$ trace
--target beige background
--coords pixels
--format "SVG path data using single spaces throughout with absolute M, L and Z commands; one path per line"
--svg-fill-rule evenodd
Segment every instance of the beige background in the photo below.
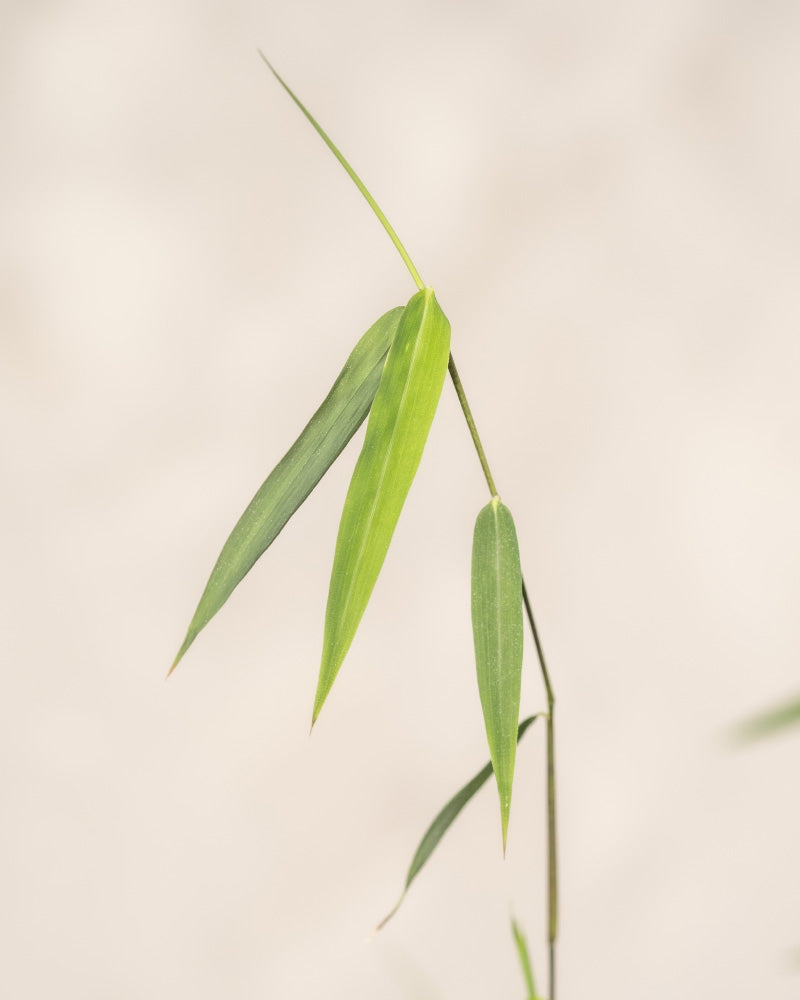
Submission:
M 0 782 L 0 993 L 16 1000 L 512 999 L 523 994 L 507 925 L 510 907 L 525 924 L 544 980 L 542 732 L 532 732 L 521 749 L 507 862 L 501 863 L 497 805 L 487 790 L 460 819 L 388 929 L 368 947 L 363 939 L 394 900 L 416 841 L 441 803 L 486 760 L 472 661 L 468 585 L 472 523 L 486 493 L 449 385 L 417 480 L 363 626 L 312 739 L 307 736 L 334 538 L 354 445 L 166 684 L 163 679 L 220 545 L 246 502 L 321 399 L 354 341 L 380 312 L 409 298 L 414 285 L 359 196 L 255 55 L 262 45 L 347 152 L 398 229 L 453 322 L 453 346 L 504 498 L 516 514 L 525 568 L 558 693 L 563 895 L 561 998 L 794 999 L 800 978 L 787 970 L 800 941 L 799 734 L 733 753 L 723 735 L 743 715 L 797 691 L 800 631 L 798 266 L 800 262 L 800 6 L 795 2 L 450 2 L 4 3 L 0 33 L 0 438 L 2 442 Z M 543 698 L 528 642 L 522 707 L 539 708 Z

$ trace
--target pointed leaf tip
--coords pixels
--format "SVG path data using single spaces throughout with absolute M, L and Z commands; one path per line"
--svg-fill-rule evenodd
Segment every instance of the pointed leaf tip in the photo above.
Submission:
M 512 932 L 529 1000 L 537 1000 L 537 994 L 534 980 L 533 969 L 526 937 L 517 921 L 512 917 L 511 922 L 512 928 Z
M 499 795 L 503 851 L 505 857 L 515 761 L 520 698 L 523 642 L 522 591 L 520 560 L 516 532 L 511 513 L 498 497 L 494 497 L 479 513 L 475 523 L 472 559 L 472 619 L 478 686 L 488 742 Z
M 432 854 L 447 831 L 465 806 L 491 776 L 493 768 L 490 760 L 480 771 L 449 800 L 432 821 L 422 838 L 413 857 L 407 873 L 404 889 L 398 901 L 392 909 L 378 924 L 376 930 L 381 930 L 397 912 L 404 900 L 411 885 Z M 519 725 L 517 731 L 517 741 L 521 740 L 528 728 L 540 717 L 538 713 L 524 719 Z

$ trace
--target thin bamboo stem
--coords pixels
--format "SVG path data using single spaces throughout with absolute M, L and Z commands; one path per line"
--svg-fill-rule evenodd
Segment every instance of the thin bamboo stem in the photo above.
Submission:
M 478 431 L 458 373 L 452 353 L 449 359 L 448 369 L 476 451 L 490 492 L 492 497 L 496 497 L 498 493 Z
M 522 598 L 535 646 L 548 704 L 546 758 L 547 790 L 547 879 L 548 889 L 547 912 L 547 924 L 549 987 L 550 1000 L 556 1000 L 556 944 L 558 929 L 558 911 L 559 907 L 557 853 L 556 796 L 554 715 L 555 697 L 542 645 L 523 575 L 522 586 Z M 491 494 L 497 496 L 497 490 L 462 383 L 451 353 L 449 371 Z

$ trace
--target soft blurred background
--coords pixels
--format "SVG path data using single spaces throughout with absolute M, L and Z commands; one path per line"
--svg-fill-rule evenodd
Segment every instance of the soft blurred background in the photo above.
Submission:
M 340 1000 L 523 1000 L 508 915 L 523 922 L 545 981 L 543 731 L 532 730 L 521 746 L 507 860 L 501 861 L 498 807 L 488 786 L 452 829 L 392 923 L 369 945 L 363 940 L 395 900 L 417 840 L 441 804 L 487 760 L 472 659 L 468 582 L 472 523 L 487 494 L 451 387 L 447 385 L 422 465 L 364 623 L 311 739 L 308 731 L 336 525 L 360 435 L 168 682 L 164 679 L 209 571 L 232 523 L 326 392 L 352 345 L 376 316 L 415 290 L 400 260 L 353 186 L 256 56 L 261 45 L 363 174 L 452 320 L 454 352 L 503 496 L 517 518 L 524 566 L 557 692 L 562 890 L 561 998 L 797 998 L 800 927 L 799 733 L 737 751 L 725 740 L 732 724 L 800 688 L 800 463 L 800 188 L 800 6 L 792 0 L 388 2 L 4 2 L 0 38 L 0 439 L 2 443 L 0 781 L 0 993 L 16 1000 L 249 1000 L 256 997 Z M 527 643 L 523 710 L 544 705 L 531 645 Z

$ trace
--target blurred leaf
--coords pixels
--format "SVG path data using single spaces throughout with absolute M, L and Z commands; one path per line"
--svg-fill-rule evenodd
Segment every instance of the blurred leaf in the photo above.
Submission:
M 316 720 L 354 637 L 385 558 L 399 515 L 418 467 L 443 386 L 449 357 L 450 325 L 429 287 L 411 297 L 402 315 L 369 416 L 364 443 L 348 489 L 338 533 L 327 604 L 321 665 L 311 724 Z
M 491 776 L 493 769 L 491 761 L 453 796 L 436 816 L 424 834 L 413 857 L 406 877 L 404 890 L 398 902 L 390 912 L 378 925 L 376 930 L 380 930 L 398 910 L 404 899 L 410 886 L 437 846 L 442 838 L 464 807 Z M 529 727 L 540 716 L 536 714 L 525 719 L 518 725 L 517 740 L 520 740 Z
M 750 742 L 774 735 L 794 726 L 800 726 L 800 699 L 785 702 L 746 721 L 735 730 L 734 737 L 737 742 Z
M 505 854 L 515 760 L 520 698 L 523 639 L 521 572 L 516 532 L 510 511 L 495 497 L 479 512 L 474 529 L 472 564 L 472 618 L 478 685 L 489 747 L 497 783 L 500 801 L 503 849 Z
M 387 354 L 404 309 L 398 306 L 379 318 L 358 342 L 330 391 L 299 437 L 262 485 L 233 529 L 214 567 L 191 622 L 187 634 L 170 671 L 174 669 L 201 630 L 220 609 L 238 584 L 270 545 L 342 451 L 366 416 L 378 387 Z
M 536 991 L 531 961 L 528 946 L 525 936 L 516 920 L 512 918 L 512 931 L 515 942 L 529 1000 L 535 1000 L 536 996 Z

